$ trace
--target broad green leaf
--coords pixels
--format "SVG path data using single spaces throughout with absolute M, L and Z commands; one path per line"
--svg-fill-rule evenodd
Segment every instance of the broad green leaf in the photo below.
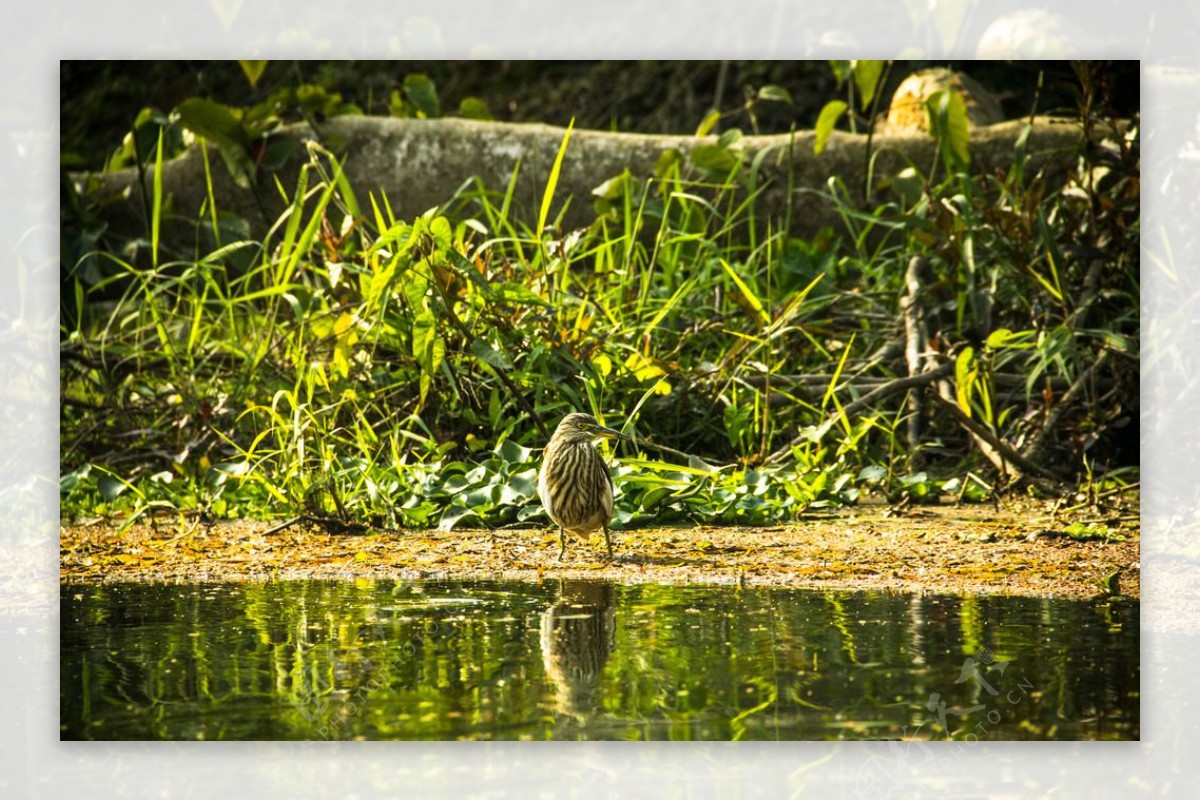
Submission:
M 986 343 L 987 347 L 993 349 L 1003 347 L 1004 343 L 1012 336 L 1012 330 L 1005 328 L 1001 328 L 992 332 L 987 338 Z
M 838 88 L 840 89 L 851 72 L 852 68 L 852 62 L 848 60 L 831 60 L 829 63 L 837 83 Z
M 499 283 L 491 286 L 494 298 L 504 302 L 518 304 L 534 305 L 544 307 L 549 307 L 547 301 L 523 284 L 512 282 Z
M 878 83 L 883 71 L 885 62 L 881 60 L 858 60 L 853 62 L 853 73 L 855 84 L 859 91 L 861 108 L 865 111 L 869 108 L 878 88 Z
M 640 508 L 644 511 L 651 512 L 655 510 L 661 502 L 673 493 L 672 487 L 659 487 L 650 489 L 643 493 L 639 501 Z
M 106 162 L 105 171 L 113 170 L 136 164 L 139 158 L 143 164 L 154 154 L 156 145 L 161 133 L 164 137 L 165 158 L 171 158 L 183 150 L 182 130 L 178 126 L 170 125 L 170 119 L 154 107 L 145 107 L 138 114 L 129 133 L 124 136 L 121 146 L 116 149 Z
M 354 316 L 347 312 L 343 312 L 333 324 L 332 333 L 336 339 L 333 352 L 333 365 L 338 374 L 343 378 L 348 378 L 350 370 L 353 347 L 358 342 L 358 334 L 354 327 Z
M 613 365 L 611 358 L 606 354 L 601 352 L 592 358 L 591 364 L 596 373 L 602 378 L 606 378 L 612 373 Z
M 533 451 L 512 440 L 505 440 L 495 449 L 494 453 L 504 462 L 510 464 L 526 464 L 532 461 L 533 455 Z
M 868 465 L 861 470 L 858 475 L 859 480 L 866 481 L 881 481 L 885 479 L 887 475 L 887 469 L 880 465 Z
M 303 146 L 299 139 L 289 136 L 270 136 L 262 140 L 265 152 L 258 162 L 260 167 L 266 171 L 277 171 L 281 169 L 295 156 L 303 152 Z
M 471 342 L 470 351 L 483 362 L 499 370 L 512 370 L 513 366 L 510 360 L 490 343 L 482 339 L 476 339 Z
M 732 128 L 719 135 L 717 142 L 717 146 L 730 149 L 741 149 L 744 136 L 743 132 L 737 128 Z
M 406 76 L 403 83 L 404 97 L 418 109 L 420 116 L 428 118 L 436 118 L 440 116 L 440 108 L 435 84 L 427 75 L 420 73 L 414 73 Z
M 520 480 L 514 476 L 500 486 L 500 495 L 498 501 L 498 506 L 505 507 L 523 506 L 536 498 L 536 484 L 523 476 Z
M 497 483 L 469 489 L 462 497 L 463 502 L 470 508 L 481 509 L 489 512 L 499 499 L 501 486 Z
M 337 375 L 344 379 L 348 378 L 350 369 L 350 364 L 346 350 L 339 345 L 335 345 L 332 357 L 332 365 Z
M 449 259 L 481 292 L 487 299 L 493 299 L 495 295 L 490 284 L 472 261 L 465 256 L 455 247 L 448 247 L 445 252 Z
M 676 148 L 668 148 L 660 153 L 656 162 L 655 171 L 655 177 L 661 179 L 666 177 L 671 170 L 679 165 L 682 160 L 682 153 Z
M 224 140 L 217 143 L 217 150 L 229 174 L 237 185 L 244 189 L 251 189 L 255 168 L 255 163 L 252 159 L 247 148 L 233 141 Z
M 381 267 L 377 267 L 368 280 L 368 289 L 365 300 L 368 312 L 375 309 L 384 297 L 396 275 L 400 259 L 398 255 L 386 260 Z
M 825 148 L 828 140 L 841 116 L 848 108 L 847 104 L 840 100 L 833 100 L 826 104 L 820 112 L 815 128 L 814 154 L 820 154 Z
M 312 318 L 309 322 L 309 329 L 316 338 L 323 339 L 332 335 L 333 331 L 333 321 L 327 316 L 319 316 Z
M 371 246 L 371 251 L 378 251 L 385 248 L 393 251 L 393 255 L 402 255 L 408 252 L 415 244 L 416 238 L 415 233 L 416 225 L 410 226 L 402 222 L 396 222 L 381 233 L 379 237 Z M 423 227 L 424 223 L 418 219 L 417 224 Z
M 769 84 L 760 88 L 757 94 L 758 99 L 762 100 L 782 102 L 792 106 L 793 100 L 791 94 L 787 89 L 779 85 Z
M 972 417 L 970 399 L 976 374 L 973 368 L 974 360 L 974 349 L 968 345 L 960 353 L 955 363 L 956 391 L 957 403 L 967 417 Z
M 442 515 L 438 527 L 439 531 L 447 532 L 453 530 L 454 527 L 462 523 L 466 520 L 479 520 L 479 515 L 473 508 L 457 507 L 452 507 L 445 510 Z
M 451 247 L 453 240 L 453 229 L 449 221 L 443 216 L 438 216 L 433 219 L 429 226 L 429 231 L 435 240 L 439 250 L 446 250 Z
M 923 199 L 925 188 L 925 178 L 915 167 L 907 166 L 894 175 L 891 180 L 891 185 L 906 209 L 910 209 Z
M 696 130 L 694 135 L 697 137 L 703 137 L 709 135 L 721 117 L 720 112 L 715 109 L 709 111 Z
M 1001 328 L 994 331 L 987 337 L 986 344 L 989 349 L 1010 348 L 1027 348 L 1032 347 L 1033 332 L 1029 331 L 1015 332 L 1007 328 Z
M 461 99 L 459 106 L 459 115 L 465 118 L 480 121 L 491 121 L 493 118 L 488 107 L 484 101 L 477 97 L 472 96 Z
M 545 512 L 540 502 L 527 505 L 523 507 L 518 511 L 517 518 L 518 522 L 526 522 L 530 520 L 540 518 L 545 519 Z
M 970 130 L 965 101 L 959 93 L 951 90 L 941 90 L 930 96 L 926 103 L 932 133 L 937 141 L 948 171 L 957 172 L 966 168 L 970 164 L 969 147 Z
M 327 261 L 326 264 L 330 286 L 332 289 L 336 289 L 340 281 L 344 268 L 344 263 L 336 261 Z
M 269 60 L 239 60 L 238 62 L 250 85 L 251 89 L 255 88 L 266 68 Z
M 63 475 L 60 479 L 60 492 L 69 493 L 82 483 L 82 482 L 90 473 L 92 465 L 88 464 L 70 473 Z
M 742 151 L 717 144 L 701 144 L 692 149 L 689 154 L 689 158 L 695 166 L 701 169 L 722 175 L 726 175 L 739 166 L 742 158 Z
M 128 485 L 121 480 L 113 476 L 105 474 L 98 477 L 97 487 L 103 499 L 110 502 L 114 500 L 128 489 Z
M 606 180 L 592 190 L 591 194 L 599 198 L 612 201 L 618 200 L 624 197 L 633 181 L 631 172 L 626 168 L 621 173 Z
M 424 405 L 435 369 L 434 346 L 437 337 L 436 318 L 429 306 L 427 295 L 428 283 L 419 270 L 408 270 L 406 274 L 407 280 L 404 286 L 404 292 L 412 317 L 411 354 L 420 367 L 419 380 L 420 404 Z
M 248 148 L 250 140 L 237 115 L 230 107 L 202 98 L 189 98 L 178 105 L 174 110 L 174 114 L 182 126 L 218 145 L 225 144 L 233 144 L 244 150 Z
M 644 381 L 666 375 L 666 371 L 651 359 L 634 350 L 624 362 L 626 368 L 632 372 L 639 381 Z
M 1132 356 L 1136 356 L 1138 352 L 1137 344 L 1127 336 L 1114 332 L 1107 332 L 1105 339 L 1106 346 L 1122 354 Z
M 446 348 L 444 339 L 436 332 L 436 319 L 431 312 L 425 312 L 414 319 L 414 355 L 421 368 L 419 379 L 419 403 L 423 407 L 431 387 L 433 378 L 439 370 L 444 359 Z

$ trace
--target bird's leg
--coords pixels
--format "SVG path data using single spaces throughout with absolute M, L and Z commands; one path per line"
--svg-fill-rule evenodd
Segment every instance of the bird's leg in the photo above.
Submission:
M 565 535 L 565 531 L 560 525 L 559 529 L 560 537 L 560 551 L 558 555 L 558 561 L 561 562 L 565 553 L 566 543 Z
M 608 527 L 604 525 L 603 529 L 609 562 L 613 561 L 613 554 L 609 532 Z

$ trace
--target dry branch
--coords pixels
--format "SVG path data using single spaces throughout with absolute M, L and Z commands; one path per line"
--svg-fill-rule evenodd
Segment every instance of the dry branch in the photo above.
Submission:
M 946 364 L 916 376 L 907 376 L 891 380 L 860 398 L 843 407 L 840 411 L 833 413 L 822 425 L 822 430 L 827 430 L 842 415 L 848 417 L 875 403 L 883 398 L 896 393 L 927 385 L 949 375 L 953 368 L 952 364 Z M 776 463 L 787 457 L 791 448 L 803 441 L 805 435 L 797 435 L 784 447 L 771 454 L 767 459 L 766 463 Z

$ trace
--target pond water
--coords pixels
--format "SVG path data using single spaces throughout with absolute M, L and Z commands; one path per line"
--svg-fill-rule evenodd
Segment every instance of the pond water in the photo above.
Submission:
M 584 581 L 506 582 L 407 582 L 352 580 L 174 584 L 64 585 L 61 590 L 61 738 L 66 739 L 668 739 L 672 740 L 913 739 L 1137 739 L 1139 735 L 1139 607 L 1136 601 L 1089 602 L 989 596 L 961 597 L 723 586 L 623 585 Z

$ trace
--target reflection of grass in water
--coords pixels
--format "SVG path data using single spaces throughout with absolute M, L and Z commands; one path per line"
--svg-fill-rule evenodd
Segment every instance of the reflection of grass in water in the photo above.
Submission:
M 812 739 L 897 737 L 931 718 L 925 702 L 936 691 L 949 708 L 1001 703 L 976 686 L 958 683 L 966 653 L 964 602 L 975 603 L 974 626 L 997 660 L 1012 660 L 1003 675 L 992 669 L 986 677 L 999 691 L 1026 687 L 988 725 L 988 739 L 1035 737 L 1137 737 L 1137 605 L 1110 606 L 1103 617 L 1088 603 L 1033 599 L 779 590 L 591 584 L 607 593 L 585 603 L 558 594 L 555 585 L 486 583 L 485 592 L 509 589 L 512 606 L 496 605 L 497 616 L 452 615 L 436 619 L 380 614 L 402 586 L 389 582 L 312 582 L 223 585 L 63 586 L 63 737 L 238 739 L 252 737 L 337 739 L 548 738 Z M 458 600 L 474 598 L 475 582 L 439 582 L 436 589 Z M 549 711 L 543 704 L 565 691 L 576 706 Z M 546 620 L 565 598 L 566 628 Z M 831 625 L 833 608 L 842 610 L 844 629 Z M 1039 721 L 1039 731 L 1021 730 L 1021 721 Z M 546 648 L 546 627 L 561 634 Z M 927 725 L 916 736 L 933 736 Z

